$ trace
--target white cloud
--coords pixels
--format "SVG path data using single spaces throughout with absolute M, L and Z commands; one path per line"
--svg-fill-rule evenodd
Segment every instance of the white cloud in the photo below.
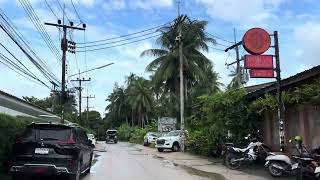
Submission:
M 294 29 L 293 36 L 295 41 L 294 46 L 296 46 L 297 52 L 298 50 L 297 56 L 298 62 L 307 66 L 319 65 L 320 51 L 319 41 L 320 37 L 320 24 L 318 23 L 308 22 L 308 23 L 297 25 Z
M 173 3 L 173 0 L 130 0 L 130 6 L 136 8 L 148 9 L 161 8 L 168 8 L 172 7 Z
M 110 0 L 112 1 L 108 1 L 106 2 L 102 5 L 104 9 L 108 11 L 111 10 L 120 10 L 126 7 L 126 2 L 123 0 Z
M 226 21 L 235 22 L 243 24 L 252 23 L 258 23 L 263 21 L 274 17 L 273 12 L 278 9 L 280 5 L 285 1 L 283 0 L 222 0 L 197 0 L 195 1 L 201 4 L 206 8 L 207 14 L 214 18 L 218 18 Z

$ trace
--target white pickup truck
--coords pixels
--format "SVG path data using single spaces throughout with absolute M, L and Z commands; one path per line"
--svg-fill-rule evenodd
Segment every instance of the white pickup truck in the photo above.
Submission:
M 157 148 L 159 152 L 163 152 L 165 148 L 166 149 L 170 149 L 175 152 L 180 150 L 181 146 L 183 142 L 186 142 L 186 132 L 184 132 L 180 130 L 175 130 L 177 131 L 171 131 L 164 136 L 157 138 L 156 141 L 155 147 Z

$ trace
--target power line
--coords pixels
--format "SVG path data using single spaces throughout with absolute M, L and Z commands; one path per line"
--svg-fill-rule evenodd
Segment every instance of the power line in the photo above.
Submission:
M 46 65 L 37 55 L 30 47 L 26 41 L 26 40 L 23 39 L 23 35 L 15 29 L 15 26 L 10 24 L 9 22 L 11 22 L 9 18 L 7 21 L 7 16 L 4 14 L 2 10 L 0 16 L 3 21 L 0 26 L 3 30 L 14 42 L 23 52 L 28 58 L 49 81 L 59 82 L 52 72 L 50 72 L 50 71 Z M 40 63 L 46 67 L 46 69 L 42 67 L 39 63 L 40 61 Z M 34 58 L 35 57 L 39 62 L 38 63 Z M 30 53 L 31 51 L 32 55 Z M 34 57 L 32 57 L 33 54 Z
M 36 82 L 34 80 L 35 80 L 39 82 L 43 85 L 44 85 L 50 89 L 50 87 L 42 81 L 34 76 L 29 74 L 22 69 L 20 68 L 22 67 L 20 67 L 7 57 L 1 53 L 0 54 L 0 58 L 7 62 L 7 63 L 9 63 L 7 64 L 3 62 L 1 60 L 1 64 L 2 63 L 9 68 L 22 76 L 34 82 Z M 8 64 L 10 64 L 12 66 L 11 68 Z M 15 68 L 16 70 L 12 69 Z M 31 79 L 29 78 L 33 78 Z M 33 81 L 32 79 L 33 79 L 34 79 Z M 22 73 L 24 74 L 21 74 Z
M 58 19 L 60 19 L 58 17 L 53 10 L 50 5 L 47 1 L 48 0 L 45 0 L 45 2 L 47 6 L 53 15 Z
M 71 3 L 76 14 L 81 23 L 83 23 L 82 19 L 81 19 L 79 14 L 74 4 L 73 0 L 71 0 Z
M 63 8 L 61 3 L 60 0 L 57 0 L 58 3 L 61 10 L 62 10 L 64 17 L 65 15 L 67 19 L 70 23 L 71 21 L 70 19 L 65 12 L 65 9 Z
M 217 39 L 219 39 L 226 42 L 231 43 L 233 44 L 234 42 L 227 40 L 218 36 L 212 34 L 208 32 L 206 32 L 207 34 Z
M 153 34 L 157 33 L 159 32 L 154 32 L 156 31 L 152 32 L 151 32 L 137 36 L 133 37 L 120 40 L 108 42 L 104 43 L 96 44 L 85 46 L 78 46 L 75 48 L 82 48 L 89 47 L 102 46 L 104 45 L 117 43 L 126 41 L 139 38 L 142 37 Z
M 58 49 L 54 44 L 48 33 L 42 24 L 39 18 L 31 5 L 28 0 L 19 0 L 20 3 L 23 8 L 38 31 L 42 38 L 44 40 L 48 47 L 51 51 L 56 57 L 59 63 L 61 57 L 60 57 Z
M 161 35 L 162 34 L 159 34 L 145 38 L 134 41 L 129 42 L 116 45 L 110 46 L 99 48 L 91 49 L 84 51 L 77 51 L 75 52 L 79 52 L 94 51 L 101 50 L 111 48 L 125 45 L 130 44 L 137 42 L 142 41 L 156 37 Z
M 172 21 L 169 22 L 158 26 L 155 26 L 144 30 L 138 31 L 137 32 L 124 35 L 121 35 L 117 37 L 102 39 L 100 40 L 90 41 L 83 43 L 79 42 L 81 43 L 76 43 L 79 44 L 87 44 L 99 42 L 111 40 L 115 39 L 119 39 L 125 37 L 131 36 L 137 34 L 138 34 L 152 30 L 163 27 L 166 25 L 171 23 Z
M 220 51 L 225 52 L 225 50 L 223 49 L 217 48 L 210 46 L 208 46 L 209 48 Z

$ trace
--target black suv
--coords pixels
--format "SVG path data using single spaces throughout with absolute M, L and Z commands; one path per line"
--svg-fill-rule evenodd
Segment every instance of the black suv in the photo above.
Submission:
M 106 143 L 111 142 L 116 143 L 118 142 L 117 131 L 118 130 L 108 129 L 106 132 Z
M 87 137 L 85 131 L 75 125 L 70 125 L 46 123 L 32 123 L 26 127 L 26 129 L 22 137 L 18 138 L 13 146 L 13 164 L 10 170 L 12 174 L 12 179 L 19 179 L 23 176 L 44 175 L 63 175 L 68 176 L 69 179 L 74 180 L 78 180 L 81 174 L 90 172 L 91 163 L 93 154 L 93 149 L 91 141 Z

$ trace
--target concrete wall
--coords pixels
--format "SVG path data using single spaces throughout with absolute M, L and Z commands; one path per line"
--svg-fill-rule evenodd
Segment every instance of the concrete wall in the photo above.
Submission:
M 60 118 L 52 113 L 48 111 L 42 109 L 38 107 L 32 105 L 16 97 L 1 91 L 0 92 L 0 113 L 9 114 L 7 115 L 16 116 L 26 116 L 43 119 L 44 121 L 59 122 Z
M 303 137 L 304 142 L 308 149 L 316 148 L 320 146 L 320 108 L 318 107 L 307 104 L 308 105 L 303 105 L 292 107 L 286 107 L 284 115 L 284 121 L 285 125 L 284 128 L 285 132 L 285 136 L 286 150 L 290 150 L 288 144 L 289 139 L 294 139 L 295 135 L 299 135 Z M 263 120 L 263 136 L 266 144 L 270 146 L 273 150 L 279 150 L 279 139 L 278 122 L 277 117 L 275 111 L 266 111 Z

